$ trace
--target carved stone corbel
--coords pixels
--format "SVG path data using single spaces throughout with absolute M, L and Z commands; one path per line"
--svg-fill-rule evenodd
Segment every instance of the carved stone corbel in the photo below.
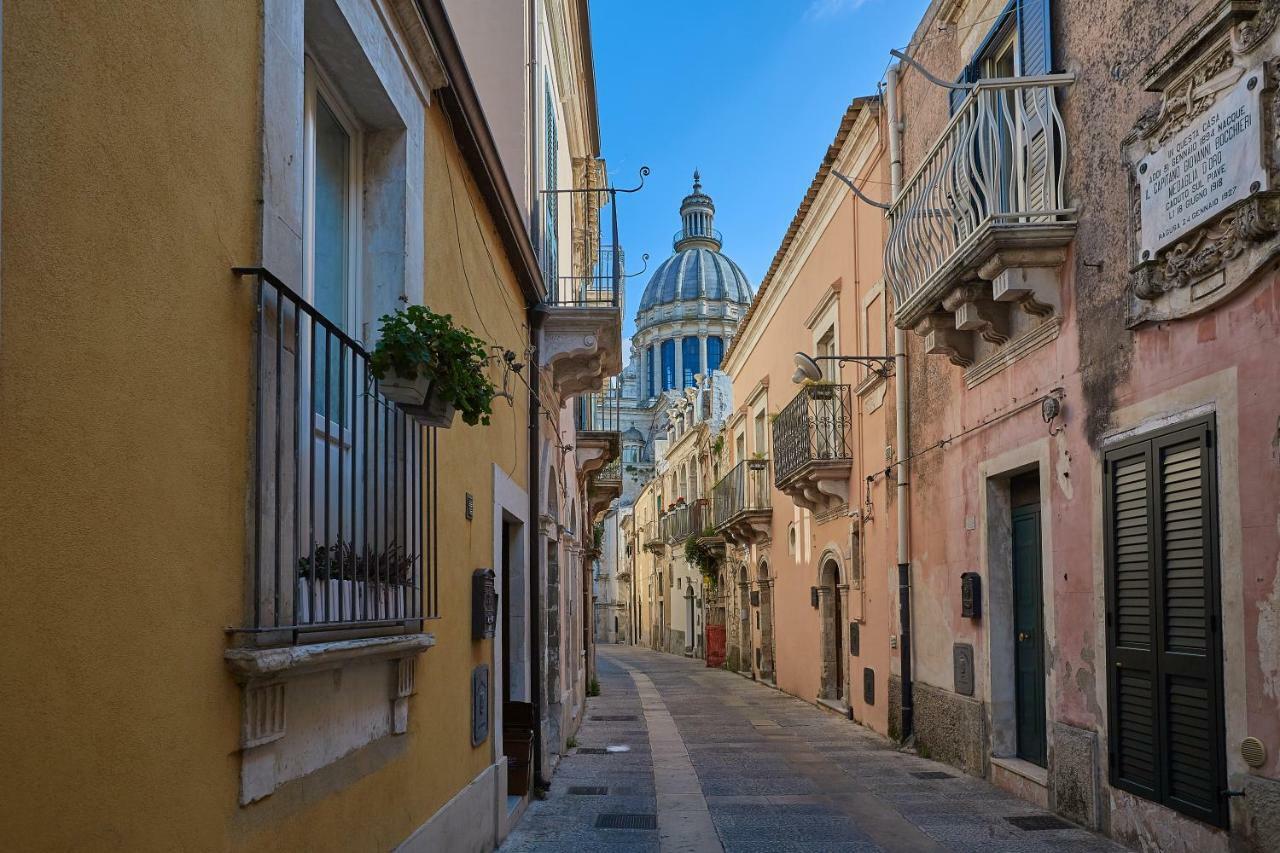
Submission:
M 955 314 L 955 327 L 959 330 L 977 332 L 984 340 L 997 345 L 1007 342 L 1010 336 L 1009 315 L 1009 305 L 993 301 L 992 288 L 987 282 L 977 281 L 956 288 L 943 299 L 943 308 Z
M 928 315 L 914 327 L 914 332 L 924 338 L 926 353 L 946 355 L 952 364 L 963 367 L 971 365 L 974 359 L 971 333 L 956 329 L 953 314 L 937 312 Z

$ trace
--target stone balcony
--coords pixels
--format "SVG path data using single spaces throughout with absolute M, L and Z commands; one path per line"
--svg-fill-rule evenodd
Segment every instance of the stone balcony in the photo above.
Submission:
M 923 336 L 927 352 L 945 355 L 955 364 L 967 367 L 1030 335 L 1060 313 L 1059 272 L 1076 229 L 1075 211 L 1065 197 L 1064 181 L 1068 154 L 1065 127 L 1057 105 L 1058 91 L 1075 80 L 1071 74 L 1061 74 L 982 80 L 977 83 L 890 208 L 891 229 L 885 252 L 886 275 L 895 297 L 895 324 Z
M 816 513 L 822 513 L 848 504 L 850 479 L 852 475 L 852 450 L 848 434 L 851 420 L 850 389 L 848 385 L 818 383 L 804 386 L 788 405 L 782 409 L 772 426 L 775 487 L 790 496 L 795 504 Z
M 622 496 L 623 486 L 620 460 L 615 459 L 588 475 L 587 488 L 588 518 L 594 519 L 607 510 L 614 500 Z
M 742 460 L 715 485 L 713 492 L 715 529 L 729 544 L 750 545 L 769 535 L 772 516 L 768 459 Z

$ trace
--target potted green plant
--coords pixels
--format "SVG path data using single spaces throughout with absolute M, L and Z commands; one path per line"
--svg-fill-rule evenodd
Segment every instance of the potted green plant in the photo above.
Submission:
M 380 318 L 380 337 L 371 356 L 371 369 L 382 393 L 425 425 L 443 428 L 451 426 L 456 411 L 460 411 L 465 423 L 489 425 L 496 388 L 484 372 L 489 358 L 485 343 L 467 328 L 454 324 L 450 314 L 438 314 L 423 306 L 410 306 Z
M 302 556 L 298 562 L 295 618 L 298 624 L 337 620 L 342 615 L 374 619 L 403 618 L 406 602 L 412 594 L 414 571 L 418 558 L 393 542 L 379 551 L 368 545 L 358 550 L 352 541 L 340 541 L 330 545 L 316 544 L 312 553 Z

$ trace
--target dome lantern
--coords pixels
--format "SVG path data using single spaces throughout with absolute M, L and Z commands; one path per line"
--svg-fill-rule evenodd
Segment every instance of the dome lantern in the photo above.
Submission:
M 683 226 L 681 231 L 676 236 L 673 247 L 677 252 L 687 248 L 707 248 L 717 252 L 722 246 L 722 237 L 714 227 L 714 218 L 715 208 L 711 197 L 702 192 L 699 173 L 696 169 L 693 174 L 693 191 L 683 199 L 680 210 Z

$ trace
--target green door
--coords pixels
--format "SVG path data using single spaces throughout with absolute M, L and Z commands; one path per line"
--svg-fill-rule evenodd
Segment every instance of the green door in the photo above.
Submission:
M 1046 728 L 1040 521 L 1040 507 L 1036 504 L 1014 508 L 1012 515 L 1013 543 L 1013 574 L 1015 650 L 1015 686 L 1017 757 L 1041 766 L 1046 766 Z

